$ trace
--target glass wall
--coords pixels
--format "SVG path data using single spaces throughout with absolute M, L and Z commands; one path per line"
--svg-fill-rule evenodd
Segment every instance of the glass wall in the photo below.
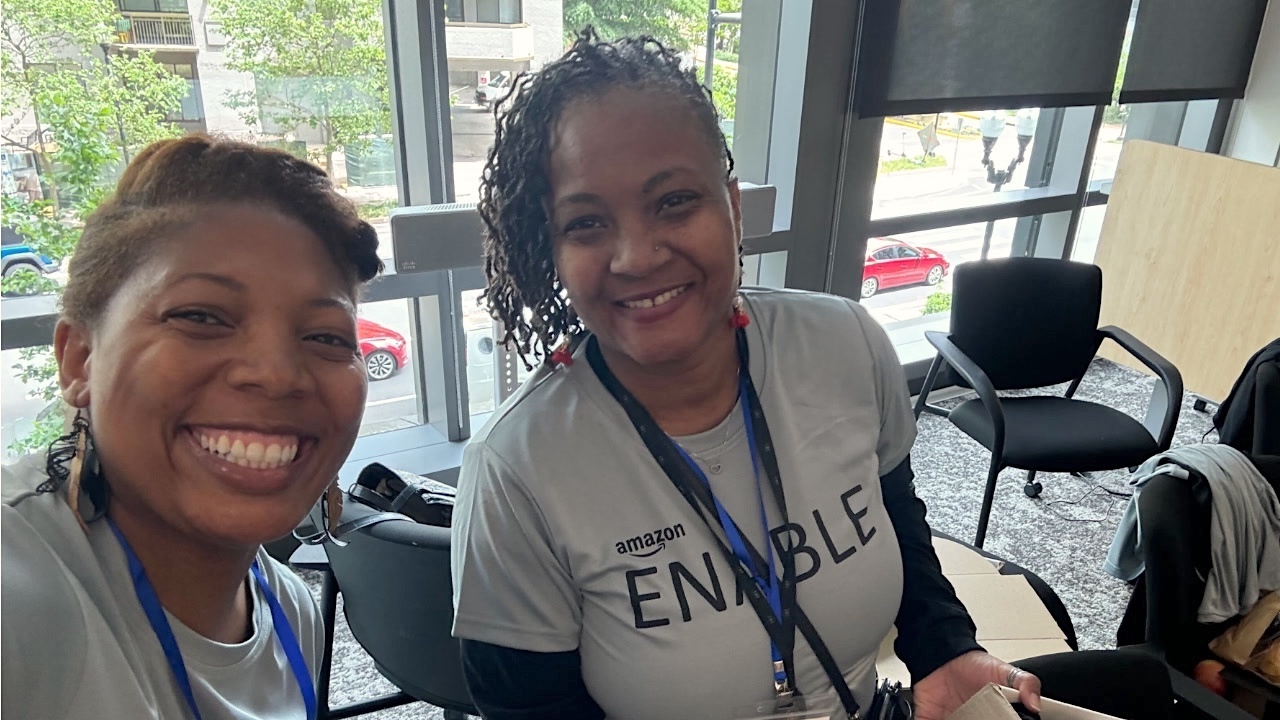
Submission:
M 1032 170 L 1030 162 L 1041 112 L 1037 107 L 1007 110 L 899 116 L 884 119 L 873 205 L 873 217 L 899 216 L 957 206 L 988 194 L 1042 186 L 1046 181 L 1043 167 Z
M 52 312 L 79 227 L 128 161 L 153 140 L 204 131 L 286 150 L 319 164 L 380 233 L 380 252 L 390 266 L 391 250 L 387 214 L 398 202 L 382 4 L 379 0 L 353 0 L 325 5 L 326 12 L 295 15 L 282 6 L 239 0 L 105 0 L 85 4 L 86 14 L 62 23 L 56 10 L 5 18 L 0 48 L 5 57 L 4 154 L 5 243 L 25 245 L 41 258 L 26 281 L 5 276 L 4 316 L 36 304 Z M 370 359 L 370 398 L 362 433 L 375 433 L 421 422 L 418 359 L 412 348 L 419 333 L 403 299 L 368 303 L 361 308 L 360 341 Z M 0 407 L 6 448 L 39 430 L 37 422 L 57 420 L 48 399 L 53 385 L 51 351 L 38 345 L 24 349 L 12 348 L 2 353 L 4 389 Z M 503 18 L 519 12 L 519 0 L 494 4 Z
M 470 0 L 446 3 L 445 50 L 447 58 L 451 163 L 455 202 L 472 204 L 478 200 L 480 177 L 495 134 L 495 108 L 500 105 L 520 72 L 533 71 L 560 57 L 580 26 L 576 23 L 593 12 L 593 4 L 582 0 L 478 0 L 473 6 Z M 511 388 L 501 382 L 504 366 L 513 365 L 520 380 L 529 374 L 518 359 L 495 345 L 496 329 L 478 303 L 480 288 L 476 283 L 459 283 L 455 278 L 464 335 L 458 339 L 463 351 L 469 413 L 474 417 L 492 411 Z M 640 32 L 655 35 L 684 54 L 692 70 L 705 77 L 707 22 L 705 10 L 683 7 L 676 18 L 647 17 L 649 5 L 636 0 L 633 20 L 610 22 L 608 18 L 591 17 L 598 32 L 607 39 Z M 741 27 L 737 22 L 718 24 L 712 56 L 712 91 L 727 137 L 734 136 Z M 764 263 L 764 279 L 780 285 L 785 281 L 785 252 L 782 259 Z M 739 11 L 742 4 L 731 1 L 718 3 L 720 11 Z M 492 23 L 520 23 L 496 28 Z
M 859 299 L 887 326 L 906 364 L 927 358 L 920 342 L 924 328 L 946 327 L 951 273 L 966 261 L 1024 254 L 1089 260 L 1105 213 L 1105 193 L 1126 140 L 1138 137 L 1214 151 L 1210 129 L 1221 115 L 1218 101 L 1109 107 L 1023 108 L 859 119 L 848 115 L 854 50 L 847 41 L 859 8 L 846 0 L 765 3 L 716 0 L 719 21 L 708 44 L 708 4 L 671 3 L 670 12 L 654 13 L 648 0 L 634 0 L 634 11 L 599 15 L 592 0 L 427 0 L 389 5 L 398 17 L 385 20 L 380 0 L 342 0 L 330 16 L 295 17 L 249 0 L 105 0 L 97 13 L 76 29 L 34 19 L 28 28 L 4 17 L 9 36 L 35 39 L 21 49 L 2 39 L 7 66 L 57 80 L 50 87 L 75 96 L 81 117 L 101 118 L 100 136 L 110 138 L 112 150 L 79 186 L 57 171 L 78 157 L 70 119 L 32 86 L 4 107 L 6 232 L 49 257 L 33 280 L 6 280 L 3 416 L 6 445 L 24 432 L 49 404 L 40 395 L 49 388 L 47 337 L 34 330 L 12 331 L 21 313 L 50 314 L 76 229 L 90 207 L 77 203 L 112 183 L 127 159 L 152 140 L 200 129 L 288 150 L 320 164 L 377 230 L 388 276 L 372 285 L 360 311 L 373 377 L 362 440 L 386 448 L 464 440 L 526 375 L 477 301 L 484 278 L 476 267 L 395 275 L 388 213 L 400 204 L 473 203 L 494 131 L 493 111 L 519 72 L 536 70 L 562 54 L 577 29 L 591 22 L 605 38 L 647 32 L 679 50 L 701 78 L 711 62 L 710 84 L 744 182 L 765 188 L 744 211 L 767 229 L 746 239 L 748 283 L 834 292 Z M 479 233 L 432 239 L 480 250 Z M 30 371 L 14 370 L 24 346 Z M 31 238 L 8 231 L 28 227 Z

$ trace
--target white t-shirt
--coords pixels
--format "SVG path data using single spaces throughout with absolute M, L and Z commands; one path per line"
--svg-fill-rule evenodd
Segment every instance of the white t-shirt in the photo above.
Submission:
M 769 639 L 749 602 L 744 599 L 712 535 L 647 451 L 622 409 L 598 380 L 585 357 L 583 342 L 571 367 L 540 371 L 501 408 L 465 450 L 453 528 L 455 636 L 541 653 L 579 649 L 586 687 L 611 718 L 722 718 L 773 693 Z M 876 650 L 893 623 L 902 597 L 902 565 L 897 539 L 883 503 L 879 478 L 905 459 L 916 436 L 903 372 L 885 332 L 855 303 L 826 295 L 756 289 L 746 293 L 751 371 L 776 448 L 792 528 L 785 528 L 767 488 L 765 494 L 771 535 L 789 534 L 797 547 L 798 602 L 814 623 L 864 708 L 873 692 Z M 700 458 L 715 493 L 758 549 L 765 534 L 742 420 L 731 415 L 719 428 L 678 441 Z M 796 680 L 801 691 L 813 695 L 830 690 L 830 682 L 801 635 L 796 633 Z
M 105 520 L 92 522 L 87 536 L 60 494 L 33 492 L 44 479 L 44 456 L 30 456 L 3 468 L 2 544 L 2 601 L 0 615 L 3 655 L 3 716 L 28 720 L 189 719 L 189 709 L 135 593 L 123 550 Z M 256 582 L 250 582 L 254 589 L 253 634 L 246 642 L 228 645 L 204 638 L 168 615 L 204 720 L 301 720 L 307 713 L 294 675 L 274 629 L 270 610 Z M 304 582 L 261 550 L 257 558 L 297 637 L 314 682 L 323 646 L 323 630 L 316 604 Z

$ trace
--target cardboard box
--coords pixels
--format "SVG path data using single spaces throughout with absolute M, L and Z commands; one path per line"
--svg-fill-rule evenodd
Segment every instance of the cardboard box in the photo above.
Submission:
M 949 578 L 959 598 L 968 610 L 977 627 L 978 641 L 1030 639 L 1065 639 L 1064 634 L 1025 578 L 1018 575 L 960 575 Z
M 1027 658 L 1070 651 L 1062 631 L 1024 577 L 1015 575 L 1001 576 L 992 562 L 972 549 L 958 543 L 934 537 L 934 545 L 942 565 L 944 574 L 954 586 L 959 598 L 969 611 L 977 627 L 977 639 L 991 655 L 1011 663 Z M 904 663 L 895 655 L 893 648 L 897 630 L 892 630 L 882 642 L 877 659 L 877 671 L 880 676 L 908 685 L 911 679 Z
M 995 563 L 971 549 L 956 542 L 942 538 L 933 537 L 933 546 L 939 558 L 944 576 L 975 575 L 973 574 L 992 575 L 999 574 Z
M 994 685 L 989 685 L 949 716 L 948 720 L 1019 720 L 1019 716 L 1010 704 L 1018 699 L 1018 691 Z M 1117 718 L 1042 697 L 1041 720 L 1118 720 Z

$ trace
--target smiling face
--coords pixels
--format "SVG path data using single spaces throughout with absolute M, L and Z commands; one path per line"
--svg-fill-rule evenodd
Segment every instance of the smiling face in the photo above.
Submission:
M 111 510 L 230 547 L 252 547 L 290 532 L 331 482 L 356 439 L 367 391 L 364 366 L 358 352 L 354 292 L 318 237 L 298 221 L 269 209 L 247 205 L 220 205 L 195 210 L 193 216 L 152 244 L 150 257 L 126 279 L 92 329 L 61 322 L 55 337 L 64 396 L 74 406 L 90 409 L 94 442 L 112 494 Z
M 606 354 L 644 368 L 676 367 L 692 358 L 715 334 L 726 332 L 738 283 L 741 225 L 737 182 L 728 180 L 717 149 L 684 101 L 655 92 L 621 89 L 569 104 L 555 128 L 549 165 L 550 191 L 549 214 L 557 274 L 576 312 L 598 339 Z

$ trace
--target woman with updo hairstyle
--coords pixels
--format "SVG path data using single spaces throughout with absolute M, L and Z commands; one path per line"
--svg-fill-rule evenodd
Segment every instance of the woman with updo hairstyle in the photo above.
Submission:
M 88 219 L 72 256 L 53 341 L 63 402 L 75 413 L 68 434 L 44 452 L 3 468 L 3 714 L 8 717 L 84 720 L 100 718 L 315 718 L 318 709 L 315 687 L 324 634 L 314 601 L 305 583 L 262 550 L 262 544 L 289 534 L 334 481 L 358 434 L 368 389 L 357 339 L 356 312 L 361 286 L 381 271 L 376 234 L 318 167 L 277 150 L 199 135 L 158 142 L 137 155 L 107 200 Z

